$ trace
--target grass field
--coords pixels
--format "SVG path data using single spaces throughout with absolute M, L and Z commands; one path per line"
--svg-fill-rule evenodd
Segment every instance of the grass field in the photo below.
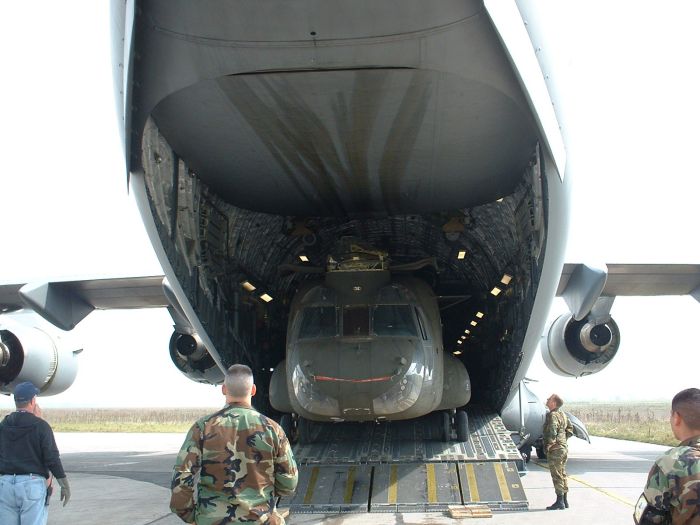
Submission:
M 197 419 L 215 411 L 216 407 L 209 408 L 187 408 L 99 409 L 44 409 L 43 416 L 57 432 L 186 432 Z M 670 403 L 656 402 L 635 402 L 597 403 L 567 403 L 564 409 L 582 420 L 592 435 L 675 446 L 677 442 L 670 431 L 669 420 Z
M 617 403 L 567 403 L 563 409 L 580 419 L 586 425 L 590 435 L 645 442 L 671 446 L 678 444 L 670 429 L 669 421 L 670 413 L 670 402 L 619 402 Z
M 43 409 L 43 416 L 51 425 L 55 432 L 187 432 L 194 422 L 201 417 L 219 409 L 212 407 L 210 408 L 150 408 L 128 409 L 98 409 L 94 408 L 78 409 Z

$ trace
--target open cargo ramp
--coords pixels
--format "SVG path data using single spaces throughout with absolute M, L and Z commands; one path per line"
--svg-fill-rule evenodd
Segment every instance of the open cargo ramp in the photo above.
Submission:
M 498 415 L 470 412 L 470 436 L 466 442 L 440 442 L 427 435 L 425 421 L 382 424 L 325 425 L 321 427 L 313 443 L 296 445 L 294 449 L 300 476 L 296 494 L 281 503 L 297 513 L 416 512 L 442 512 L 455 505 L 486 505 L 494 511 L 527 510 L 528 505 L 519 475 L 523 467 L 522 458 Z

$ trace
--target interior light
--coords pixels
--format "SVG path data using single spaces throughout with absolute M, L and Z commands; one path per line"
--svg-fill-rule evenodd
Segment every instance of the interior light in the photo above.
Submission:
M 360 285 L 356 285 L 352 288 L 354 292 L 358 293 L 362 291 L 362 286 Z
M 475 314 L 477 318 L 479 318 L 480 319 L 484 317 L 484 313 L 479 311 Z
M 501 203 L 503 200 L 503 198 L 498 198 L 496 202 Z
M 459 250 L 457 258 L 460 260 L 464 259 L 466 256 L 466 250 Z
M 494 287 L 490 292 L 492 295 L 497 296 L 501 293 L 502 290 L 500 288 L 496 287 Z
M 249 292 L 251 292 L 255 290 L 256 288 L 253 284 L 248 281 L 243 281 L 241 284 L 244 289 Z
M 508 274 L 504 274 L 501 280 L 501 283 L 507 286 L 510 282 L 512 280 L 512 276 Z
M 455 355 L 461 355 L 462 352 L 460 350 L 456 350 L 452 353 Z
M 459 338 L 462 340 L 465 340 L 466 338 L 467 337 L 463 335 Z
M 309 258 L 305 255 L 299 255 L 299 259 L 303 262 L 309 262 Z
M 266 293 L 262 294 L 259 298 L 266 302 L 269 302 L 273 300 L 272 296 Z
M 476 321 L 472 321 L 470 322 L 471 326 L 477 326 L 477 322 Z
M 460 338 L 458 341 L 457 339 L 457 344 L 461 344 L 460 345 L 462 344 L 462 340 Z
M 471 330 L 467 329 L 463 332 L 466 334 L 470 334 L 470 331 Z

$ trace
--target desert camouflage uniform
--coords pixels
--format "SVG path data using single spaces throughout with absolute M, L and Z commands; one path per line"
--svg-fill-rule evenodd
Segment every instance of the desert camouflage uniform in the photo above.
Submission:
M 189 431 L 174 466 L 170 507 L 183 521 L 200 525 L 221 525 L 240 522 L 281 524 L 285 521 L 274 512 L 276 497 L 293 494 L 298 480 L 297 467 L 287 438 L 279 425 L 245 404 L 231 403 L 218 412 L 197 421 Z M 195 482 L 198 496 L 195 503 Z
M 696 436 L 683 442 L 677 447 L 671 449 L 658 459 L 650 471 L 644 493 L 649 504 L 661 512 L 642 521 L 642 525 L 664 523 L 664 515 L 670 511 L 672 525 L 700 525 L 700 436 Z
M 573 428 L 566 415 L 558 409 L 556 409 L 547 413 L 543 430 L 544 447 L 547 455 L 547 459 L 556 494 L 561 495 L 568 493 L 567 477 L 565 467 L 568 455 L 568 451 L 567 438 L 573 434 Z

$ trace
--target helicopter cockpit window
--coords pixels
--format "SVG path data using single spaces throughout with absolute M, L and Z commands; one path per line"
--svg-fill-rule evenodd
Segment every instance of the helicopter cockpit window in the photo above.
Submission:
M 374 308 L 373 317 L 373 330 L 376 335 L 381 336 L 417 336 L 415 323 L 412 314 L 410 306 L 406 305 L 378 305 Z
M 302 321 L 299 333 L 299 338 L 304 339 L 324 337 L 333 337 L 337 335 L 336 309 L 335 306 L 316 306 L 304 308 Z
M 369 333 L 369 310 L 367 306 L 348 306 L 343 309 L 343 336 L 367 336 Z

